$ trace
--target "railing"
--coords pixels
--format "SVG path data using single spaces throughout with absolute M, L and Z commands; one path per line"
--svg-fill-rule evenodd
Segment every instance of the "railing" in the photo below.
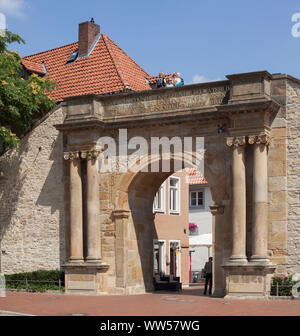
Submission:
M 26 279 L 20 280 L 14 280 L 8 279 L 4 282 L 6 282 L 6 289 L 11 290 L 9 289 L 16 290 L 23 290 L 31 292 L 44 292 L 48 290 L 49 291 L 53 290 L 63 292 L 65 283 L 61 280 L 53 281 L 30 280 Z
M 270 295 L 273 296 L 292 296 L 292 290 L 294 283 L 286 283 L 272 282 L 271 285 L 271 290 Z

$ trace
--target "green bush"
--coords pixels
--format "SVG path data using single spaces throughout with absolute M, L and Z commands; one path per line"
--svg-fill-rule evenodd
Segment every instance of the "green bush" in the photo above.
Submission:
M 292 294 L 292 288 L 295 283 L 297 282 L 292 280 L 292 276 L 291 274 L 288 278 L 274 277 L 272 280 L 271 291 L 271 295 L 274 296 L 291 296 Z M 278 295 L 277 292 L 277 287 L 278 289 Z
M 47 290 L 59 290 L 59 279 L 61 282 L 61 290 L 63 290 L 64 278 L 64 271 L 56 270 L 51 271 L 39 270 L 40 271 L 28 272 L 7 275 L 5 276 L 6 282 L 6 289 L 16 289 L 20 290 L 25 289 L 32 292 L 44 292 Z

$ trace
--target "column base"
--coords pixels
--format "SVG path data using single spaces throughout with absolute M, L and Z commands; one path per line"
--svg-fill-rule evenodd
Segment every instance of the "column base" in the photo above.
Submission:
M 246 265 L 242 264 L 236 265 L 228 263 L 222 266 L 224 268 L 226 281 L 226 292 L 225 299 L 268 299 L 270 294 L 271 286 L 271 278 L 276 268 L 276 265 L 267 264 L 249 263 Z
M 72 264 L 74 263 L 79 264 L 84 263 L 84 259 L 79 257 L 70 257 L 69 259 L 69 263 L 73 263 Z
M 247 260 L 246 256 L 232 256 L 228 259 L 228 263 L 233 264 L 244 265 L 248 264 L 248 260 Z
M 250 257 L 250 263 L 261 264 L 269 264 L 269 262 L 270 262 L 268 258 L 264 256 L 254 255 Z
M 86 258 L 86 262 L 89 263 L 101 263 L 101 259 L 96 257 L 89 256 L 87 257 Z
M 66 294 L 78 294 L 93 295 L 97 294 L 106 293 L 107 291 L 105 278 L 105 274 L 110 266 L 101 261 L 97 263 L 92 263 L 82 262 L 80 265 L 76 262 L 69 262 L 62 266 L 65 271 L 65 288 Z

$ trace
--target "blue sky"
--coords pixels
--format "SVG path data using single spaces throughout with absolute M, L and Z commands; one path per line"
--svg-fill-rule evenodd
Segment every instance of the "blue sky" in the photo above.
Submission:
M 180 71 L 186 83 L 222 79 L 228 74 L 262 70 L 267 70 L 273 73 L 287 73 L 300 79 L 300 38 L 292 37 L 291 30 L 294 24 L 291 20 L 293 14 L 300 12 L 300 1 L 291 0 L 287 1 L 255 0 L 250 1 L 232 0 L 223 1 L 219 0 L 153 0 L 149 1 L 137 0 L 53 0 L 49 1 L 37 0 L 0 0 L 0 12 L 5 14 L 8 29 L 21 35 L 26 41 L 26 45 L 19 47 L 14 45 L 10 49 L 15 49 L 23 56 L 77 41 L 78 24 L 93 17 L 101 27 L 101 31 L 108 35 L 151 75 L 156 75 L 160 70 L 166 73 Z

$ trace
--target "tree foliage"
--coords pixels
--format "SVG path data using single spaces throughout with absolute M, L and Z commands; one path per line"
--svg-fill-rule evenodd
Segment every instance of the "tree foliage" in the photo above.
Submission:
M 39 77 L 38 75 L 33 74 L 29 76 L 23 76 L 24 73 L 20 55 L 16 52 L 8 49 L 8 45 L 15 42 L 19 44 L 26 42 L 17 34 L 14 34 L 7 30 L 4 36 L 0 36 L 0 137 L 5 148 L 17 146 L 20 137 L 30 130 L 34 124 L 34 120 L 45 114 L 55 106 L 55 101 L 47 95 L 54 89 L 55 83 L 46 78 Z

